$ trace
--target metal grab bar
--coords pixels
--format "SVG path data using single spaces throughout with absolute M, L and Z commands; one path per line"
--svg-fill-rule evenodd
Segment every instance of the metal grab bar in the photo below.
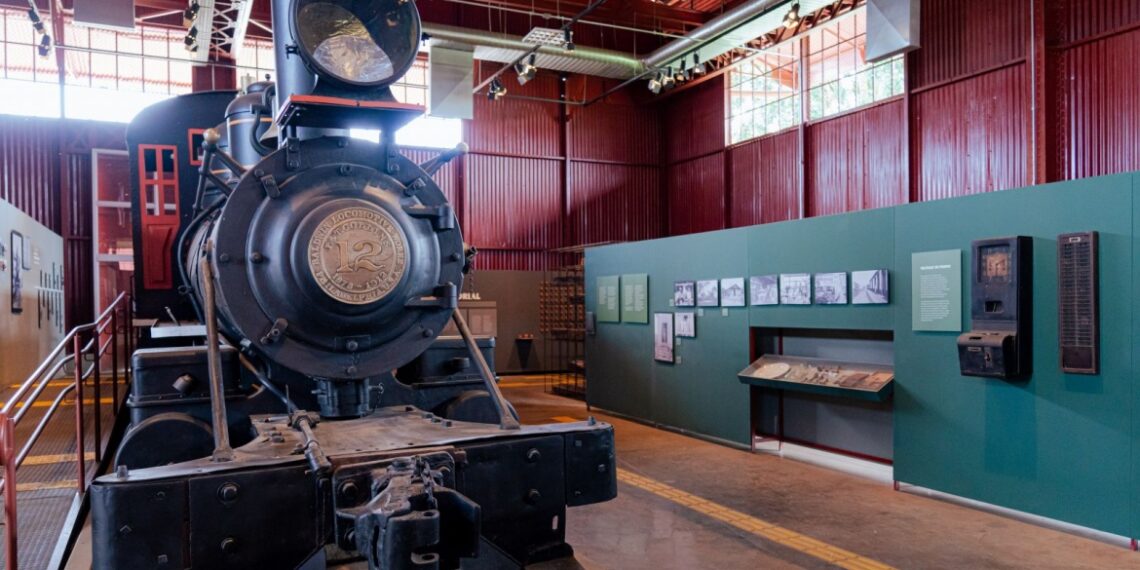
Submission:
M 0 486 L 4 499 L 4 510 L 6 568 L 13 570 L 18 569 L 17 496 L 17 472 L 68 395 L 75 392 L 77 492 L 81 498 L 86 491 L 87 485 L 84 389 L 89 382 L 93 391 L 94 431 L 94 458 L 97 463 L 103 459 L 102 440 L 101 364 L 104 357 L 110 352 L 111 365 L 112 411 L 117 418 L 127 398 L 119 401 L 119 381 L 128 382 L 131 375 L 130 360 L 135 338 L 130 299 L 126 293 L 121 293 L 93 322 L 73 327 L 0 409 L 0 467 L 4 471 Z M 15 438 L 16 427 L 41 396 L 53 378 L 64 369 L 69 361 L 73 364 L 73 381 L 60 391 L 33 429 L 26 442 L 17 449 Z M 120 336 L 126 357 L 124 371 L 119 370 Z M 86 366 L 84 360 L 88 355 L 92 361 Z

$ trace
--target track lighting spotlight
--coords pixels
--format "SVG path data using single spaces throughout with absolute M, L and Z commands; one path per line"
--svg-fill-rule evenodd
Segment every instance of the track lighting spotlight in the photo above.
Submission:
M 200 9 L 200 5 L 197 0 L 193 0 L 183 13 L 183 23 L 184 27 L 191 27 L 196 19 Z
M 197 33 L 197 28 L 192 26 L 184 39 L 184 44 L 187 51 L 193 53 L 197 52 L 198 48 Z
M 492 101 L 496 101 L 506 95 L 507 91 L 498 78 L 496 76 L 491 82 L 488 88 L 487 95 L 488 100 Z
M 693 57 L 693 66 L 691 72 L 693 76 L 703 75 L 706 71 L 705 65 L 701 62 L 698 54 L 694 52 Z
M 38 13 L 36 9 L 33 8 L 28 10 L 28 14 L 29 18 L 33 25 L 35 31 L 41 34 L 45 34 L 45 25 Z
M 572 35 L 574 33 L 568 28 L 563 31 L 563 48 L 568 51 L 573 51 L 575 48 Z
M 524 85 L 529 81 L 534 78 L 537 72 L 537 67 L 535 66 L 536 54 L 530 54 L 528 61 L 521 61 L 515 64 L 514 68 L 518 75 L 518 81 L 520 85 Z
M 37 48 L 38 53 L 40 57 L 46 58 L 51 53 L 52 45 L 52 40 L 50 35 L 44 34 L 41 39 Z
M 676 86 L 676 82 L 673 73 L 672 69 L 670 66 L 663 75 L 661 81 L 663 87 L 665 91 L 671 90 Z
M 660 76 L 656 74 L 648 80 L 648 88 L 650 92 L 656 95 L 660 93 L 663 87 L 660 78 Z
M 796 28 L 799 24 L 801 19 L 799 13 L 800 5 L 798 2 L 792 4 L 789 10 L 783 20 L 783 25 L 785 28 L 790 30 Z

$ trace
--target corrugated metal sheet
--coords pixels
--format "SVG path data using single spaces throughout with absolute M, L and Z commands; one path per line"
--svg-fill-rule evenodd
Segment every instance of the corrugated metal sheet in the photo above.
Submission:
M 731 172 L 731 226 L 737 227 L 799 218 L 799 199 L 798 134 L 795 130 L 760 138 L 729 149 Z
M 920 201 L 938 199 L 1011 188 L 1026 184 L 1027 104 L 1025 66 L 1016 66 L 924 92 L 913 97 L 912 106 L 916 127 L 914 139 L 915 167 L 912 172 Z
M 465 123 L 465 140 L 473 151 L 517 156 L 550 157 L 560 156 L 561 150 L 558 104 L 508 97 L 492 102 L 482 95 L 476 95 L 474 101 L 474 119 Z M 518 84 L 513 71 L 509 71 L 502 76 L 503 84 L 508 91 L 508 95 L 521 95 L 556 100 L 559 92 L 558 77 L 548 73 L 542 73 L 522 87 Z M 476 84 L 496 71 L 501 66 L 483 64 L 476 77 Z
M 571 245 L 606 241 L 633 241 L 663 236 L 662 219 L 663 208 L 660 187 L 660 169 L 656 167 L 576 162 L 571 164 L 570 205 Z
M 921 12 L 921 49 L 914 51 L 911 82 L 914 89 L 984 70 L 1025 56 L 1027 42 L 1026 27 L 1026 1 L 958 0 L 923 0 Z
M 93 321 L 95 317 L 95 301 L 93 296 L 94 266 L 92 239 L 92 167 L 90 152 L 65 154 L 61 180 L 62 196 L 65 201 L 64 208 L 67 214 L 62 235 L 64 239 L 65 313 L 68 328 Z
M 1059 122 L 1064 130 L 1060 161 L 1061 172 L 1066 179 L 1071 179 L 1115 173 L 1140 169 L 1140 142 L 1136 139 L 1140 130 L 1140 76 L 1137 72 L 1135 55 L 1140 53 L 1140 29 L 1083 44 L 1063 52 L 1058 66 L 1066 89 L 1062 95 L 1067 119 Z
M 677 235 L 722 229 L 724 225 L 725 191 L 724 170 L 724 151 L 669 166 L 666 171 L 668 192 L 669 235 Z
M 624 105 L 615 105 L 602 103 L 583 108 L 572 109 L 568 124 L 569 148 L 569 157 L 612 161 L 633 164 L 658 164 L 660 160 L 660 125 L 655 107 Z
M 468 155 L 466 173 L 468 184 L 465 201 L 468 212 L 468 227 L 464 228 L 466 239 L 476 246 L 491 249 L 544 250 L 561 246 L 561 201 L 560 162 L 555 160 L 514 158 L 480 155 Z
M 906 124 L 903 101 L 897 100 L 808 126 L 807 135 L 807 203 L 810 216 L 826 215 L 901 204 L 907 202 L 906 167 L 904 145 Z
M 723 149 L 725 145 L 725 89 L 723 81 L 724 74 L 668 99 L 661 116 L 661 125 L 666 141 L 666 163 L 675 163 Z
M 459 170 L 459 164 L 466 157 L 459 157 L 451 161 L 436 173 L 433 179 L 440 187 L 447 199 L 457 211 L 462 207 L 458 199 L 460 195 L 458 174 Z M 424 149 L 412 147 L 402 147 L 401 151 L 408 158 L 417 164 L 421 164 L 439 155 L 439 149 Z M 463 216 L 458 216 L 460 220 Z
M 1059 25 L 1059 40 L 1064 43 L 1076 42 L 1105 33 L 1111 32 L 1137 23 L 1140 19 L 1140 3 L 1135 0 L 1046 0 L 1056 12 L 1050 15 Z
M 57 233 L 60 229 L 60 215 L 57 173 L 57 130 L 56 121 L 41 119 L 31 119 L 7 116 L 0 116 L 0 197 Z

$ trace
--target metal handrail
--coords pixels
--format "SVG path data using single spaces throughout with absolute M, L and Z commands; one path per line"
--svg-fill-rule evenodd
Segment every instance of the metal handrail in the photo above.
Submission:
M 75 393 L 76 461 L 78 469 L 77 494 L 83 498 L 89 482 L 86 466 L 84 395 L 85 386 L 92 388 L 94 419 L 94 460 L 99 463 L 103 456 L 102 442 L 101 361 L 109 351 L 111 356 L 112 409 L 116 419 L 127 399 L 119 400 L 120 375 L 124 383 L 131 377 L 130 360 L 135 336 L 130 310 L 130 296 L 121 292 L 94 322 L 73 327 L 0 409 L 0 467 L 3 471 L 0 487 L 4 497 L 4 511 L 6 568 L 14 570 L 18 567 L 17 505 L 17 472 L 68 394 Z M 23 445 L 17 450 L 15 439 L 16 426 L 39 399 L 52 379 L 69 363 L 73 364 L 73 380 L 56 396 Z M 119 368 L 119 337 L 123 337 L 126 361 L 121 375 Z M 84 356 L 91 356 L 91 363 L 85 367 Z

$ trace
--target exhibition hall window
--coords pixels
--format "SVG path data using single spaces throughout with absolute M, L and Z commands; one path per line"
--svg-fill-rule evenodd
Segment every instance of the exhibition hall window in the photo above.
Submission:
M 861 8 L 755 54 L 733 66 L 728 73 L 728 105 L 727 114 L 729 143 L 733 144 L 796 126 L 803 122 L 823 119 L 900 95 L 905 89 L 903 56 L 897 56 L 875 63 L 866 62 L 866 8 Z

